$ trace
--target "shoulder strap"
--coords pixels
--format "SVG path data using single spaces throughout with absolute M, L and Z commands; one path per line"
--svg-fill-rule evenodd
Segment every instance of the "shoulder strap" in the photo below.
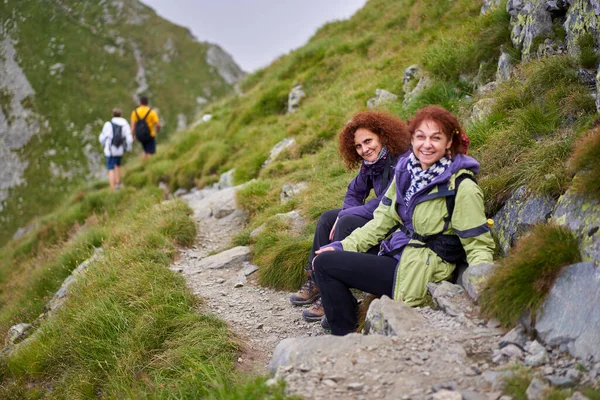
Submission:
M 445 225 L 444 232 L 447 228 L 447 226 L 450 222 L 452 218 L 455 206 L 455 202 L 456 194 L 458 193 L 458 189 L 460 185 L 465 179 L 469 179 L 476 183 L 478 183 L 473 175 L 466 173 L 460 175 L 455 179 L 454 196 L 446 196 L 446 204 L 448 213 L 448 217 L 445 220 Z
M 382 178 L 382 189 L 385 190 L 390 180 L 390 175 L 392 167 L 392 156 L 388 154 L 386 158 L 386 160 Z
M 138 115 L 137 109 L 137 107 L 134 111 L 135 114 L 137 118 L 137 120 L 140 120 L 139 113 Z
M 142 120 L 144 120 L 144 122 L 152 110 L 152 108 L 149 108 L 148 112 L 146 114 L 143 118 Z

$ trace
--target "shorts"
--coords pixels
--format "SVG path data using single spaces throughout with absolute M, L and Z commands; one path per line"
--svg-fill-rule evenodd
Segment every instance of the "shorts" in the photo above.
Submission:
M 150 154 L 155 154 L 156 150 L 156 141 L 154 137 L 150 138 L 152 139 L 142 142 L 140 142 L 143 147 L 145 153 Z
M 115 168 L 115 166 L 120 166 L 121 164 L 122 156 L 107 156 L 106 159 L 107 170 L 111 170 Z

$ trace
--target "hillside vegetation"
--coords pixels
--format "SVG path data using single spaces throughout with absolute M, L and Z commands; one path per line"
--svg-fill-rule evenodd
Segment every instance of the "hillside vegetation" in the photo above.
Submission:
M 222 52 L 217 46 L 196 41 L 187 29 L 175 25 L 156 15 L 154 11 L 136 0 L 115 1 L 25 0 L 6 0 L 0 6 L 0 120 L 2 147 L 0 167 L 11 172 L 0 175 L 0 244 L 4 243 L 33 217 L 50 211 L 63 200 L 63 195 L 91 175 L 104 174 L 102 150 L 97 138 L 104 122 L 110 118 L 113 106 L 122 108 L 127 119 L 136 102 L 136 94 L 149 94 L 153 106 L 158 109 L 164 126 L 161 141 L 175 131 L 179 122 L 193 121 L 201 105 L 198 101 L 210 101 L 232 91 L 232 85 L 207 60 L 208 52 Z M 241 71 L 232 61 L 231 67 Z
M 408 119 L 422 105 L 438 103 L 466 118 L 478 97 L 476 88 L 493 79 L 501 45 L 514 56 L 515 76 L 488 95 L 497 99 L 488 117 L 467 127 L 472 141 L 470 154 L 483 163 L 478 181 L 485 191 L 488 214 L 493 215 L 514 189 L 526 182 L 533 191 L 559 196 L 569 187 L 573 174 L 597 153 L 597 133 L 587 133 L 597 112 L 589 89 L 577 80 L 578 60 L 560 56 L 520 64 L 509 38 L 509 18 L 504 8 L 480 17 L 481 2 L 473 0 L 371 0 L 349 20 L 329 23 L 319 29 L 307 44 L 247 77 L 241 84 L 242 95 L 232 95 L 207 107 L 213 119 L 179 134 L 159 146 L 157 155 L 144 165 L 134 159 L 124 171 L 126 190 L 110 194 L 103 183 L 83 188 L 51 214 L 39 219 L 35 230 L 5 246 L 0 254 L 0 331 L 5 332 L 12 324 L 34 318 L 73 268 L 101 245 L 107 253 L 69 299 L 69 307 L 42 325 L 30 344 L 10 357 L 1 370 L 5 397 L 131 397 L 172 398 L 202 396 L 210 398 L 242 398 L 263 397 L 266 389 L 262 380 L 241 384 L 239 392 L 221 389 L 235 381 L 235 346 L 222 323 L 195 310 L 195 302 L 179 278 L 165 268 L 176 255 L 176 246 L 188 246 L 194 239 L 194 227 L 186 217 L 186 207 L 177 201 L 160 205 L 161 196 L 156 188 L 161 181 L 172 189 L 201 187 L 217 181 L 220 174 L 235 167 L 235 183 L 250 182 L 238 194 L 238 201 L 252 216 L 247 230 L 237 235 L 236 244 L 252 244 L 262 284 L 290 290 L 300 285 L 315 223 L 322 211 L 339 206 L 354 171 L 346 171 L 337 154 L 335 136 L 346 121 L 381 87 L 403 97 L 403 71 L 412 64 L 422 64 L 433 83 L 403 108 L 401 99 L 383 108 Z M 296 209 L 310 222 L 299 236 L 294 235 L 272 215 Z M 288 90 L 300 82 L 307 95 L 296 113 L 286 114 Z M 283 183 L 306 182 L 309 188 L 282 206 L 279 199 Z M 271 148 L 285 137 L 293 137 L 297 144 L 262 169 Z M 266 221 L 267 229 L 251 240 L 249 232 Z M 579 189 L 589 191 L 593 181 Z

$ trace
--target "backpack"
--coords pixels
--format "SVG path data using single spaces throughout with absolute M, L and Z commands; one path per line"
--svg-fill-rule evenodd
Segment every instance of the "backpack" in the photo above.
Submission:
M 111 122 L 111 123 L 113 130 L 113 135 L 111 141 L 111 146 L 117 148 L 123 147 L 125 143 L 125 139 L 122 133 L 122 126 Z
M 146 121 L 146 119 L 152 110 L 152 108 L 150 108 L 144 117 L 140 119 L 136 108 L 135 113 L 137 120 L 134 129 L 136 138 L 141 142 L 145 142 L 150 141 L 152 137 L 150 131 L 150 129 Z
M 408 229 L 402 223 L 398 223 L 388 231 L 388 235 L 399 229 L 409 238 L 417 240 L 425 244 L 408 244 L 408 246 L 415 247 L 426 247 L 433 251 L 443 260 L 449 263 L 459 265 L 466 264 L 466 253 L 459 238 L 455 235 L 447 235 L 442 233 L 447 230 L 452 218 L 455 205 L 455 199 L 460 183 L 466 179 L 469 179 L 476 183 L 476 178 L 469 174 L 462 174 L 455 179 L 455 187 L 453 191 L 448 191 L 448 195 L 445 196 L 448 215 L 444 220 L 444 226 L 441 232 L 435 234 L 424 236 Z M 401 252 L 403 249 L 396 249 L 383 254 L 389 256 L 393 256 Z

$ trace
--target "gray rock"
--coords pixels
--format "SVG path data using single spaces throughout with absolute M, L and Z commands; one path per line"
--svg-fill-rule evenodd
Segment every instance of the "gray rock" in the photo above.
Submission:
M 457 316 L 463 314 L 468 306 L 463 300 L 464 298 L 464 290 L 461 286 L 453 284 L 447 281 L 441 281 L 443 282 L 435 283 L 431 282 L 427 283 L 427 287 L 432 296 L 434 303 L 447 314 L 451 316 Z
M 252 274 L 258 270 L 260 268 L 257 266 L 246 262 L 242 264 L 244 265 L 243 272 L 245 276 L 248 276 Z
M 556 202 L 552 197 L 548 196 L 529 195 L 524 185 L 517 190 L 493 218 L 494 224 L 492 230 L 501 246 L 502 251 L 506 254 L 508 251 L 521 236 L 529 231 L 536 224 L 547 221 L 550 217 L 554 206 Z
M 224 189 L 233 187 L 235 169 L 232 169 L 220 175 L 220 178 L 218 184 L 218 189 Z
M 418 82 L 423 76 L 423 69 L 418 65 L 412 65 L 405 69 L 403 76 L 403 90 L 405 94 L 413 91 L 416 86 Z
M 526 393 L 528 400 L 536 400 L 541 399 L 543 395 L 545 390 L 549 388 L 548 382 L 539 378 L 533 378 L 531 382 L 526 391 Z
M 521 360 L 523 357 L 523 350 L 519 347 L 513 344 L 509 344 L 500 350 L 501 354 L 505 356 L 509 359 L 516 359 Z
M 367 107 L 371 109 L 379 107 L 385 104 L 391 103 L 397 101 L 398 96 L 386 90 L 382 89 L 376 89 L 376 93 L 375 97 L 368 100 L 367 103 Z
M 476 302 L 487 281 L 494 271 L 494 265 L 489 263 L 482 263 L 474 265 L 468 267 L 462 275 L 461 284 L 472 299 Z
M 481 9 L 480 13 L 483 15 L 486 14 L 491 11 L 497 9 L 500 4 L 500 0 L 484 0 Z
M 308 188 L 308 184 L 304 182 L 297 183 L 287 183 L 282 186 L 282 190 L 280 194 L 280 198 L 281 204 L 284 204 L 300 193 Z
M 378 335 L 362 335 L 353 333 L 342 337 L 338 336 L 323 336 L 311 337 L 289 338 L 282 340 L 276 347 L 268 366 L 269 370 L 274 373 L 279 367 L 283 368 L 287 367 L 304 365 L 311 365 L 315 360 L 315 354 L 319 354 L 319 359 L 336 357 L 342 354 L 350 354 L 360 348 L 372 347 L 377 348 L 381 346 L 394 346 L 390 337 Z
M 496 98 L 482 98 L 474 104 L 471 111 L 471 115 L 467 124 L 471 124 L 484 121 L 491 112 L 496 102 Z
M 460 392 L 443 389 L 433 394 L 432 397 L 435 400 L 462 400 L 463 398 L 462 394 Z
M 512 66 L 512 59 L 510 55 L 502 50 L 501 55 L 498 61 L 498 65 L 496 75 L 496 81 L 498 83 L 510 80 L 511 76 Z
M 572 396 L 566 399 L 567 400 L 588 400 L 590 399 L 579 392 L 577 391 L 578 392 L 574 392 Z
M 73 282 L 77 280 L 77 277 L 85 271 L 90 264 L 103 255 L 103 248 L 96 248 L 93 255 L 88 259 L 79 264 L 65 280 L 60 288 L 49 302 L 45 306 L 46 311 L 44 315 L 46 317 L 56 312 L 63 304 L 69 293 L 69 289 Z
M 489 400 L 488 396 L 484 394 L 471 390 L 460 390 L 460 394 L 461 393 L 464 400 Z
M 217 73 L 229 84 L 233 84 L 241 80 L 246 75 L 235 62 L 231 56 L 217 45 L 213 44 L 209 44 L 209 47 L 206 53 L 206 62 L 217 70 Z
M 401 301 L 395 301 L 384 295 L 380 299 L 376 299 L 372 301 L 367 312 L 363 332 L 370 334 L 376 334 L 390 336 L 402 335 L 403 333 L 408 332 L 413 328 L 421 327 L 425 325 L 425 321 L 421 315 L 412 308 Z
M 296 143 L 294 138 L 284 138 L 284 139 L 275 145 L 271 150 L 267 159 L 263 164 L 262 166 L 263 168 L 270 164 L 272 161 L 276 159 L 278 155 L 286 149 L 292 146 Z
M 261 234 L 266 228 L 266 224 L 262 224 L 256 228 L 250 233 L 249 237 L 251 238 L 255 238 Z
M 423 75 L 419 77 L 419 78 L 414 87 L 409 91 L 405 91 L 404 97 L 402 105 L 404 108 L 408 107 L 411 102 L 420 94 L 427 88 L 431 85 L 432 82 L 428 75 Z M 407 87 L 411 87 L 414 81 L 412 80 L 403 86 Z
M 499 347 L 503 347 L 511 344 L 515 344 L 521 346 L 519 347 L 524 347 L 528 339 L 527 334 L 524 328 L 520 324 L 514 328 L 502 337 L 499 342 Z
M 504 381 L 509 378 L 513 376 L 513 372 L 508 370 L 502 371 L 486 370 L 481 374 L 480 379 L 486 384 L 493 390 L 501 389 L 504 385 Z
M 582 262 L 569 267 L 560 275 L 536 316 L 536 330 L 540 338 L 548 345 L 565 347 L 571 355 L 585 360 L 592 356 L 595 360 L 600 360 L 600 314 L 596 308 L 600 301 L 600 273 L 597 266 L 591 262 Z
M 22 341 L 30 335 L 33 330 L 33 325 L 26 323 L 20 323 L 13 326 L 9 329 L 5 338 L 5 346 L 11 346 L 16 344 Z
M 583 195 L 574 193 L 574 190 L 570 189 L 564 195 L 560 197 L 554 211 L 554 215 L 552 221 L 560 225 L 567 226 L 572 230 L 579 240 L 579 245 L 583 261 L 595 261 L 600 260 L 600 201 L 596 199 L 591 195 Z
M 296 85 L 290 92 L 288 96 L 288 113 L 292 113 L 294 112 L 299 108 L 301 99 L 306 96 L 306 94 L 302 89 L 302 85 Z
M 511 39 L 515 47 L 522 47 L 522 57 L 524 61 L 529 61 L 535 56 L 536 50 L 533 46 L 537 38 L 545 38 L 553 35 L 552 20 L 552 15 L 546 8 L 545 3 L 541 0 L 529 0 L 521 7 L 522 1 L 509 1 L 506 8 L 511 15 Z
M 524 362 L 527 365 L 531 367 L 537 367 L 549 363 L 549 357 L 547 352 L 545 348 L 537 341 L 533 341 L 528 348 L 528 352 L 529 354 L 525 357 Z
M 477 93 L 481 96 L 487 95 L 492 93 L 497 87 L 497 82 L 493 81 L 489 82 L 483 86 L 478 87 Z
M 176 197 L 180 197 L 188 193 L 188 190 L 187 190 L 183 188 L 179 188 L 174 192 L 174 196 Z
M 571 1 L 567 11 L 564 26 L 566 33 L 566 43 L 568 54 L 577 58 L 580 54 L 578 39 L 584 34 L 588 32 L 592 33 L 595 37 L 597 44 L 600 37 L 600 2 L 597 0 L 585 0 L 583 1 Z
M 597 111 L 598 112 L 600 113 L 600 94 L 599 96 L 600 90 L 599 91 L 600 85 L 600 64 L 596 73 L 596 91 L 595 99 Z
M 299 235 L 302 231 L 306 223 L 306 222 L 297 210 L 292 210 L 291 212 L 277 214 L 273 217 L 281 219 L 287 223 L 291 228 L 292 233 L 295 235 Z M 297 187 L 296 190 L 297 192 Z
M 547 378 L 551 385 L 558 388 L 569 388 L 575 386 L 576 382 L 572 378 L 564 376 L 548 376 Z
M 239 246 L 205 258 L 196 264 L 193 268 L 189 268 L 186 270 L 186 274 L 194 274 L 204 269 L 216 269 L 233 268 L 241 266 L 244 261 L 249 261 L 250 253 L 250 248 L 246 246 Z

